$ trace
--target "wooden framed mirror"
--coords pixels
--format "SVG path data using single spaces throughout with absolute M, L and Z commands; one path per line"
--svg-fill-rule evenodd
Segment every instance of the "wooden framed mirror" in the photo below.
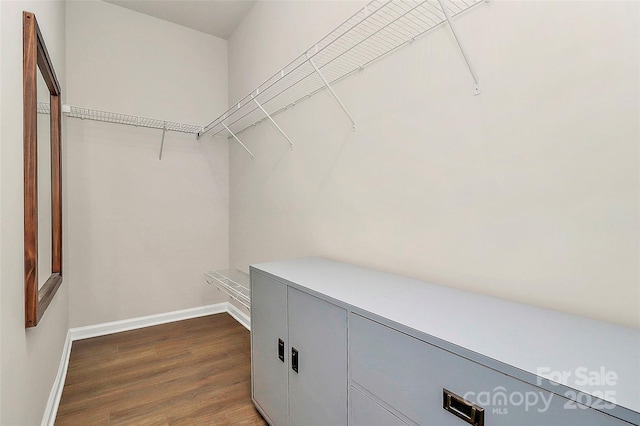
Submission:
M 42 317 L 62 282 L 62 208 L 61 185 L 61 89 L 34 13 L 23 12 L 23 108 L 24 184 L 24 229 L 25 289 L 25 327 L 35 327 Z M 40 142 L 38 136 L 38 80 L 43 81 L 40 92 L 47 91 L 50 108 L 48 132 L 42 128 Z M 41 167 L 39 171 L 38 152 L 39 145 L 41 150 L 50 154 L 50 167 Z M 46 259 L 39 258 L 39 240 L 51 245 L 50 251 L 46 249 L 41 252 L 47 254 Z M 49 214 L 38 213 L 39 199 L 45 201 L 39 204 L 52 206 Z M 49 276 L 39 277 L 39 270 L 50 272 Z M 47 229 L 46 235 L 39 234 L 39 225 Z M 49 183 L 46 174 L 50 175 L 50 186 L 42 183 Z M 39 187 L 47 188 L 39 194 Z M 50 267 L 43 262 L 50 262 Z

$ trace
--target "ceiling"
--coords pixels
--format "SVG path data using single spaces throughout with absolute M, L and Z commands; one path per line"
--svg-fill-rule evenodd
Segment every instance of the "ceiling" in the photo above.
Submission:
M 256 0 L 103 0 L 109 3 L 190 28 L 222 38 L 227 40 L 233 32 L 255 4 Z

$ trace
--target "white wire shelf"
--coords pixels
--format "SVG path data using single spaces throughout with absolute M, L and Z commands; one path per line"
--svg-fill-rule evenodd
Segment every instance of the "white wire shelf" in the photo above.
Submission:
M 163 130 L 193 134 L 197 135 L 203 128 L 199 125 L 181 123 L 157 119 L 111 112 L 104 111 L 68 105 L 63 105 L 63 112 L 68 117 L 104 122 Z M 49 103 L 41 102 L 37 102 L 37 112 L 43 114 L 50 114 L 50 107 Z
M 438 0 L 373 0 L 305 52 L 300 55 L 205 127 L 199 135 L 211 132 L 214 136 L 227 131 L 234 138 L 249 127 L 268 119 L 273 121 L 271 117 L 328 87 L 341 107 L 348 113 L 333 91 L 330 85 L 346 77 L 407 44 L 447 21 L 451 24 L 450 17 L 457 15 L 484 1 L 482 0 L 458 0 L 454 1 Z M 479 93 L 478 80 L 463 52 L 475 83 L 475 92 Z
M 207 271 L 205 274 L 205 278 L 208 284 L 214 285 L 221 291 L 244 306 L 246 309 L 250 311 L 250 292 L 249 288 L 250 282 L 250 278 L 248 274 L 238 270 L 222 270 L 218 271 Z

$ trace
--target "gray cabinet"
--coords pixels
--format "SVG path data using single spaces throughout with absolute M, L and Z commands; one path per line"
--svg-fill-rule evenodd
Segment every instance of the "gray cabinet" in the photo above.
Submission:
M 479 423 L 489 426 L 535 425 L 572 426 L 629 426 L 627 423 L 572 401 L 559 394 L 552 393 L 476 363 L 366 318 L 351 313 L 349 322 L 350 368 L 351 382 L 372 395 L 394 412 L 418 425 L 459 426 L 465 424 L 454 413 L 443 409 L 443 389 L 483 408 L 484 422 Z M 459 413 L 467 419 L 472 416 Z
M 254 402 L 271 424 L 279 426 L 289 425 L 347 425 L 347 314 L 345 309 L 289 286 L 271 277 L 252 271 L 252 307 L 251 311 L 252 335 L 252 394 Z
M 251 358 L 252 366 L 252 398 L 274 425 L 288 425 L 288 370 L 287 366 L 288 356 L 285 347 L 279 349 L 279 340 L 287 339 L 287 287 L 262 275 L 253 274 L 251 285 L 251 321 L 252 325 L 251 340 L 252 354 Z M 282 360 L 277 356 L 280 352 L 283 356 Z
M 312 426 L 395 426 L 410 425 L 461 426 L 468 424 L 487 426 L 619 426 L 640 425 L 640 331 L 414 280 L 324 259 L 306 258 L 251 266 L 253 400 L 271 425 Z M 292 370 L 292 353 L 296 353 L 297 371 Z M 560 373 L 567 376 L 565 381 L 553 378 Z M 594 381 L 584 381 L 584 374 L 588 372 Z

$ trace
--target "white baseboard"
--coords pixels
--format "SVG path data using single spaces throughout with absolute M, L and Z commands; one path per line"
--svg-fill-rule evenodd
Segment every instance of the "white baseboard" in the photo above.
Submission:
M 248 330 L 250 330 L 250 316 L 242 311 L 236 306 L 230 303 L 229 304 L 227 312 L 242 325 Z
M 72 341 L 111 334 L 126 331 L 193 318 L 219 313 L 228 312 L 228 302 L 224 302 L 216 304 L 159 314 L 105 323 L 75 328 L 70 329 L 71 337 Z
M 41 425 L 44 426 L 54 425 L 55 420 L 66 377 L 70 355 L 72 342 L 70 329 L 67 333 L 65 342 L 58 371 L 46 406 Z
M 250 330 L 250 317 L 228 301 L 216 304 L 148 316 L 69 329 L 67 335 L 58 372 L 52 388 L 42 420 L 42 426 L 53 426 L 56 416 L 65 381 L 73 341 L 100 336 L 183 320 L 227 312 L 244 327 Z

